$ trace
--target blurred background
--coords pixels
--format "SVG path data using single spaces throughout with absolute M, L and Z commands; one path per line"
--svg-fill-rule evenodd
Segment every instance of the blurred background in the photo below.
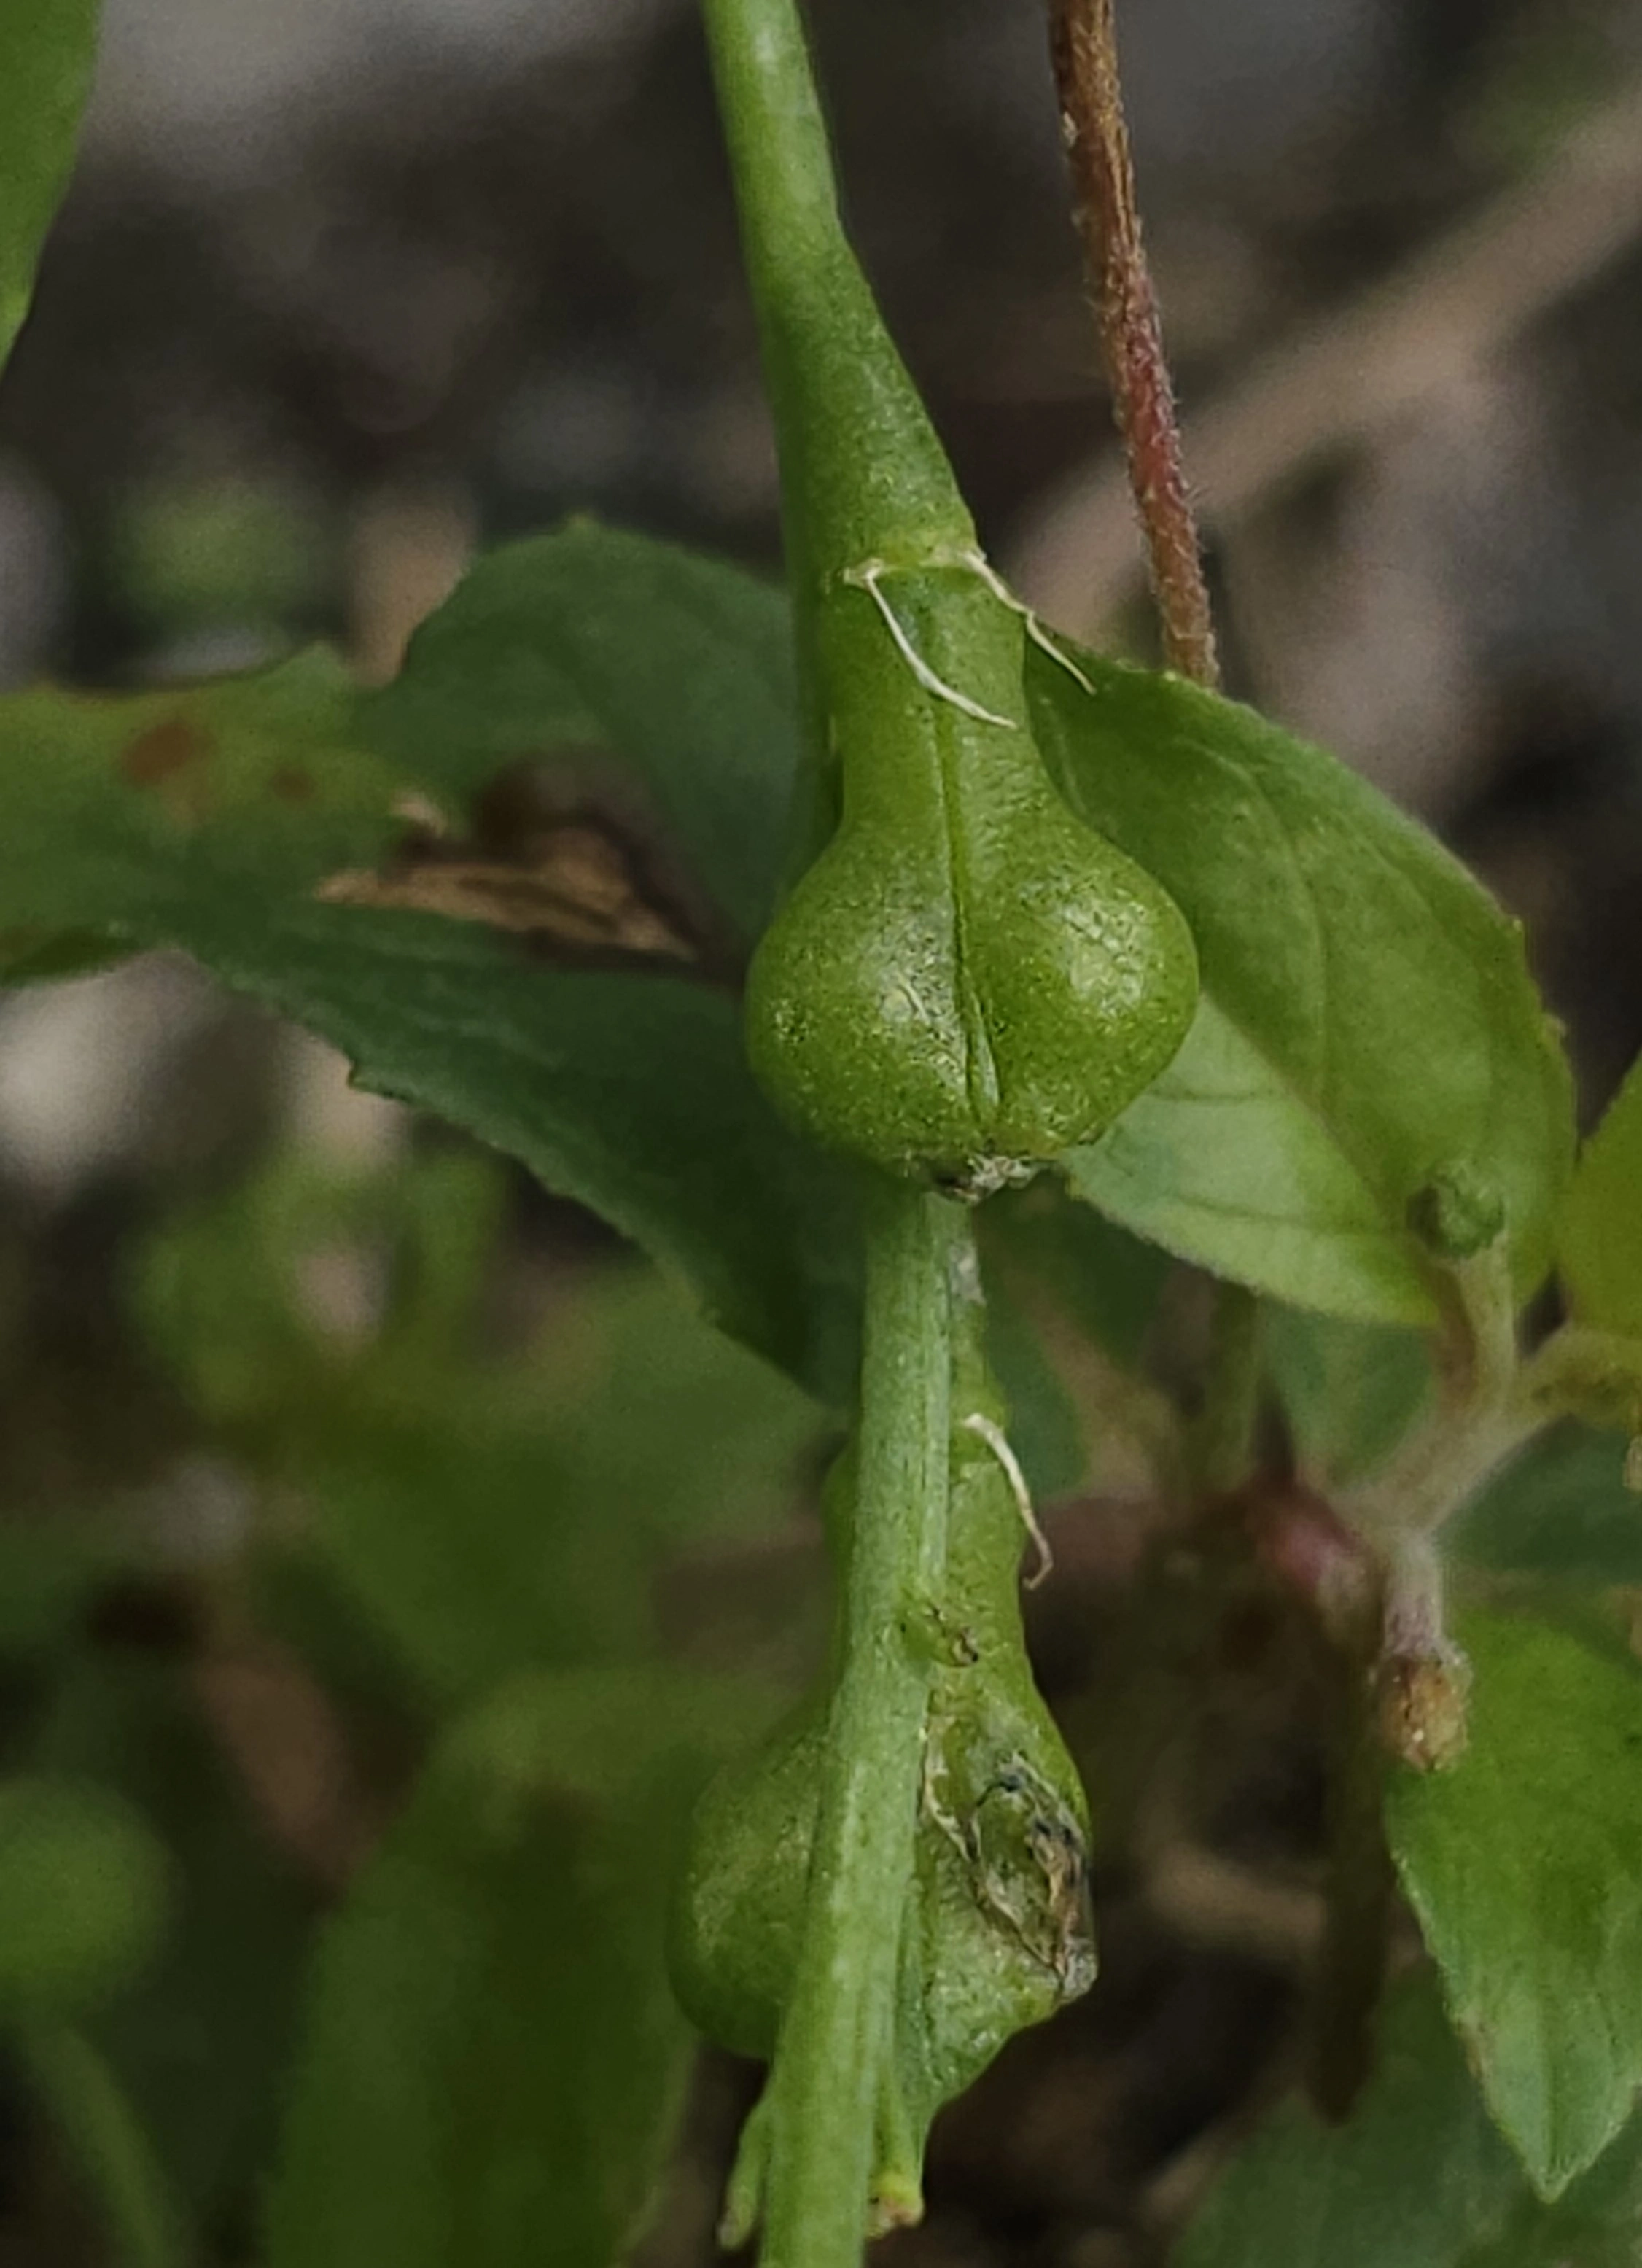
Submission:
M 350 1094 L 335 1058 L 160 958 L 0 1000 L 0 1735 L 32 1772 L 89 1777 L 137 1810 L 63 1830 L 131 1834 L 154 1916 L 104 2029 L 220 2260 L 248 2260 L 304 1947 L 401 1796 L 440 1713 L 507 1663 L 673 1639 L 713 1660 L 802 1646 L 824 1422 L 749 1359 L 717 1346 L 592 1223 L 390 1105 Z M 119 685 L 254 665 L 319 636 L 382 677 L 474 549 L 582 510 L 777 568 L 775 468 L 699 31 L 684 0 L 113 0 L 84 156 L 0 401 L 0 681 Z M 1642 1043 L 1642 4 L 1615 0 L 1135 0 L 1120 12 L 1141 196 L 1205 520 L 1231 689 L 1329 746 L 1439 828 L 1527 923 L 1535 965 L 1574 1048 L 1588 1117 Z M 812 9 L 856 238 L 998 562 L 1053 621 L 1145 656 L 1150 636 L 1072 233 L 1037 0 L 816 0 Z M 1121 2268 L 1152 2259 L 1292 2007 L 1295 1918 L 1312 1797 L 1287 1783 L 1257 1791 L 1233 1826 L 1266 1869 L 1248 1908 L 1112 1872 L 1107 1984 L 942 2130 L 927 2229 L 895 2242 L 904 2256 Z M 56 2267 L 108 2257 L 30 2085 L 0 2090 L 0 2264 Z M 1119 1607 L 1133 1541 L 1093 1544 L 1065 1514 L 1064 1580 L 1036 1631 L 1051 1690 L 1088 1706 L 1088 1631 Z M 746 2074 L 714 2062 L 699 2080 L 657 2259 L 701 2258 Z M 470 1502 L 482 1550 L 403 1518 L 416 1493 Z M 543 1500 L 584 1540 L 563 1564 L 536 1543 Z

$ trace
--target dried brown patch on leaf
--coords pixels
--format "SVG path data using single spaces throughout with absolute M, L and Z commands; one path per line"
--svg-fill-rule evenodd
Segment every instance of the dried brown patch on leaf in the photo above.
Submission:
M 158 793 L 175 818 L 187 823 L 197 823 L 206 816 L 207 799 L 205 770 L 217 747 L 212 734 L 195 720 L 180 714 L 157 720 L 124 745 L 116 761 L 123 779 L 136 789 Z
M 211 736 L 196 721 L 175 715 L 148 726 L 125 747 L 119 758 L 120 768 L 129 784 L 141 788 L 158 787 L 182 771 L 208 759 L 214 750 Z
M 631 821 L 588 799 L 568 805 L 556 801 L 528 767 L 500 775 L 475 802 L 470 835 L 457 836 L 433 807 L 418 797 L 402 808 L 408 831 L 388 861 L 378 871 L 346 870 L 324 880 L 316 894 L 327 902 L 408 910 L 478 924 L 514 937 L 560 964 L 586 968 L 652 966 L 722 982 L 726 974 L 723 940 Z

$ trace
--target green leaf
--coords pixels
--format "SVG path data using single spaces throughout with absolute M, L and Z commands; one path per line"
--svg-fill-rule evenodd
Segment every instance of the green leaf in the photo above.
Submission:
M 92 974 L 118 962 L 124 956 L 121 946 L 92 932 L 33 932 L 25 929 L 0 933 L 0 985 L 20 986 Z
M 1088 1470 L 1088 1453 L 1078 1410 L 1033 1323 L 989 1274 L 987 1282 L 986 1357 L 1004 1396 L 1008 1416 L 1008 1432 L 1033 1497 L 1040 1502 L 1072 1493 L 1084 1482 Z
M 1598 1651 L 1566 1631 L 1541 1624 L 1478 1614 L 1461 1631 L 1475 1668 L 1469 1749 L 1451 1770 L 1428 1773 L 1395 1771 L 1387 1792 L 1387 1825 L 1403 1885 L 1441 1973 L 1447 2002 L 1476 2066 L 1489 2108 L 1540 2194 L 1551 2198 L 1594 2161 L 1628 2118 L 1642 2072 L 1642 1674 L 1631 1659 Z
M 1174 2268 L 1268 2268 L 1275 2261 L 1316 2268 L 1634 2268 L 1642 2232 L 1642 2117 L 1635 2117 L 1595 2167 L 1550 2205 L 1535 2198 L 1490 2122 L 1429 1975 L 1420 1974 L 1392 1988 L 1381 2014 L 1377 2066 L 1347 2124 L 1327 2126 L 1298 2101 L 1282 2105 L 1222 2172 L 1172 2260 Z
M 167 2179 L 202 2225 L 219 2225 L 264 2174 L 291 2027 L 292 2002 L 318 1897 L 274 1843 L 240 1777 L 210 1727 L 192 1682 L 150 1648 L 85 1650 L 67 1668 L 40 1731 L 36 1769 L 85 1779 L 93 1776 L 157 1825 L 171 1854 L 172 1913 L 159 1956 L 86 2027 L 123 2094 L 141 2109 Z
M 62 2148 L 93 2198 L 110 2241 L 110 2256 L 127 2268 L 185 2268 L 196 2256 L 195 2242 L 138 2114 L 107 2060 L 85 2036 L 63 2027 L 35 2026 L 18 2041 L 19 2058 L 33 2092 L 49 2117 Z
M 440 1418 L 471 1382 L 479 1301 L 498 1248 L 507 1191 L 499 1163 L 481 1152 L 418 1154 L 341 1165 L 302 1149 L 276 1156 L 238 1188 L 173 1211 L 143 1241 L 126 1269 L 137 1326 L 208 1425 L 267 1423 L 281 1443 L 350 1418 L 385 1398 L 421 1418 Z M 345 1336 L 328 1327 L 312 1298 L 313 1268 L 335 1257 L 352 1262 L 363 1285 L 380 1287 L 380 1307 Z
M 843 1398 L 854 1363 L 857 1250 L 851 1209 L 840 1180 L 809 1162 L 778 1123 L 746 1071 L 734 1004 L 721 996 L 674 979 L 522 971 L 503 942 L 473 926 L 423 916 L 292 902 L 276 909 L 221 904 L 204 920 L 180 914 L 172 933 L 228 982 L 317 1030 L 349 1056 L 359 1084 L 433 1111 L 527 1164 L 549 1188 L 585 1204 L 691 1284 L 711 1319 L 828 1397 Z
M 1498 2241 L 1467 2256 L 1462 2268 L 1633 2268 L 1642 2250 L 1642 2118 L 1633 2117 L 1621 2137 L 1606 2151 L 1598 2163 L 1551 2205 L 1526 2195 Z
M 1267 1364 L 1285 1413 L 1300 1462 L 1307 1476 L 1324 1484 L 1348 1484 L 1362 1479 L 1384 1461 L 1427 1409 L 1434 1385 L 1431 1351 L 1424 1335 L 1384 1324 L 1355 1322 L 1274 1305 L 1265 1310 L 1262 1342 Z
M 226 1424 L 306 1504 L 298 1534 L 261 1568 L 276 1583 L 296 1565 L 325 1585 L 400 1697 L 445 1709 L 532 1665 L 615 1659 L 654 1651 L 657 1579 L 684 1550 L 765 1532 L 791 1517 L 827 1420 L 795 1386 L 705 1326 L 670 1285 L 630 1266 L 604 1270 L 578 1289 L 571 1331 L 556 1314 L 536 1344 L 500 1359 L 481 1327 L 478 1295 L 501 1228 L 499 1174 L 482 1158 L 442 1154 L 342 1173 L 302 1156 L 278 1159 L 239 1189 L 186 1211 L 153 1234 L 133 1274 L 144 1330 L 207 1423 Z M 315 1256 L 351 1256 L 364 1279 L 396 1287 L 372 1330 L 340 1345 L 318 1322 L 304 1291 Z
M 797 735 L 790 615 L 779 591 L 733 567 L 652 540 L 579 521 L 496 550 L 475 563 L 453 595 L 415 634 L 401 677 L 364 704 L 366 735 L 436 792 L 469 794 L 508 762 L 599 748 L 616 755 L 649 792 L 667 836 L 745 943 L 761 932 L 773 906 L 796 766 Z
M 169 1905 L 169 1865 L 164 1848 L 135 1808 L 109 1789 L 61 1778 L 32 1777 L 0 1783 L 0 2007 L 11 2015 L 73 2011 L 107 1998 L 152 1960 L 164 1933 Z
M 544 1347 L 541 1357 L 489 1381 L 479 1367 L 447 1373 L 434 1408 L 362 1408 L 350 1436 L 306 1459 L 304 1476 L 313 1504 L 311 1544 L 429 1697 L 442 1706 L 473 1695 L 499 1676 L 534 1665 L 636 1657 L 656 1646 L 654 1588 L 659 1572 L 688 1543 L 767 1529 L 793 1505 L 801 1453 L 817 1440 L 818 1411 L 797 1390 L 684 1313 L 674 1294 L 652 1283 L 622 1281 L 578 1301 L 575 1351 Z
M 167 942 L 175 922 L 190 915 L 202 927 L 248 891 L 253 903 L 238 908 L 242 923 L 288 894 L 304 897 L 336 868 L 374 862 L 395 834 L 391 806 L 401 784 L 385 762 L 352 747 L 354 688 L 336 659 L 318 649 L 259 675 L 121 698 L 38 688 L 0 700 L 0 932 L 122 933 L 134 943 Z
M 96 55 L 100 0 L 8 0 L 0 24 L 0 366 L 4 365 L 28 309 L 41 245 L 68 180 Z
M 1535 1576 L 1588 1587 L 1642 1585 L 1642 1498 L 1625 1485 L 1624 1477 L 1628 1443 L 1625 1435 L 1565 1423 L 1538 1437 L 1491 1481 L 1445 1532 L 1446 1548 L 1456 1557 L 1498 1572 Z
M 1123 1367 L 1136 1367 L 1172 1263 L 1156 1245 L 1142 1241 L 1088 1207 L 1070 1200 L 1059 1175 L 1044 1174 L 1026 1188 L 999 1192 L 978 1215 L 977 1233 L 992 1276 L 1038 1282 L 1074 1325 Z
M 1558 1264 L 1574 1310 L 1580 1321 L 1596 1328 L 1642 1339 L 1642 1063 L 1634 1066 L 1598 1127 L 1584 1147 L 1561 1215 Z
M 1295 1106 L 1292 1092 L 1205 992 L 1189 1036 L 1174 1063 L 1095 1145 L 1071 1151 L 1062 1162 L 1069 1187 L 1107 1215 L 1182 1257 L 1292 1302 L 1352 1318 L 1416 1323 L 1431 1319 L 1431 1297 L 1406 1236 L 1391 1233 L 1368 1186 L 1316 1118 Z
M 714 1319 L 829 1396 L 844 1394 L 853 1365 L 858 1266 L 852 1201 L 842 1176 L 804 1153 L 777 1122 L 745 1069 L 735 1004 L 725 994 L 671 976 L 567 974 L 480 923 L 320 899 L 315 892 L 339 871 L 374 866 L 394 840 L 403 775 L 355 744 L 355 694 L 335 663 L 310 654 L 263 676 L 120 701 L 38 691 L 0 703 L 0 930 L 115 930 L 134 944 L 181 946 L 227 982 L 330 1038 L 353 1061 L 359 1082 L 438 1113 L 529 1165 L 549 1187 L 586 1204 L 689 1282 Z
M 1503 1203 L 1520 1291 L 1531 1291 L 1550 1262 L 1552 1212 L 1566 1177 L 1572 1138 L 1568 1071 L 1526 969 L 1520 932 L 1432 839 L 1335 761 L 1245 710 L 1178 681 L 1080 655 L 1093 696 L 1035 651 L 1028 670 L 1038 738 L 1075 808 L 1166 884 L 1193 926 L 1209 1009 L 1173 1071 L 1072 1167 L 1075 1187 L 1134 1230 L 1210 1268 L 1294 1303 L 1358 1319 L 1406 1323 L 1431 1317 L 1407 1208 L 1436 1175 L 1455 1175 Z
M 320 1943 L 269 2219 L 269 2268 L 356 2268 L 363 2261 L 419 2268 L 583 2268 L 615 2257 L 631 2234 L 655 2178 L 677 2108 L 690 2040 L 662 1970 L 662 1906 L 689 1798 L 726 1734 L 723 1697 L 655 1672 L 619 1681 L 538 1680 L 504 1694 L 454 1732 Z
M 1270 2268 L 1274 2262 L 1310 2268 L 1462 2268 L 1475 2244 L 1497 2234 L 1521 2195 L 1521 2178 L 1491 2125 L 1429 1980 L 1422 1976 L 1395 1990 L 1381 2013 L 1377 2068 L 1348 2123 L 1329 2126 L 1300 2102 L 1289 2102 L 1270 2118 L 1219 2177 L 1174 2256 L 1174 2268 Z

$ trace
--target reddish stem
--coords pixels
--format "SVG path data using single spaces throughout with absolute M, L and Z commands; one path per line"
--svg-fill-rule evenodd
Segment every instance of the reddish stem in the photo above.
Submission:
M 1145 537 L 1167 665 L 1202 685 L 1218 687 L 1219 673 L 1196 521 L 1185 479 L 1173 390 L 1163 348 L 1159 311 L 1141 238 L 1128 134 L 1122 105 L 1113 0 L 1051 0 L 1053 53 L 1063 125 L 1116 423 L 1125 446 L 1131 488 Z

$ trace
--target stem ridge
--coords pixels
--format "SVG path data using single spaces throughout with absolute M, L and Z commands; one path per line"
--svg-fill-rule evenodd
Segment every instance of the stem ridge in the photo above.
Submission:
M 958 1245 L 968 1234 L 963 1210 L 951 1199 L 885 1183 L 869 1203 L 865 1327 L 856 1498 L 843 1579 L 842 1664 L 829 1715 L 809 1888 L 796 1970 L 763 2105 L 758 2147 L 765 2161 L 763 2268 L 819 2268 L 855 2262 L 860 2251 L 880 2120 L 889 2109 L 891 2038 L 902 1941 L 912 1884 L 921 1759 L 933 1666 L 904 1634 L 919 1601 L 939 1595 L 946 1557 L 951 1418 L 952 1279 Z

